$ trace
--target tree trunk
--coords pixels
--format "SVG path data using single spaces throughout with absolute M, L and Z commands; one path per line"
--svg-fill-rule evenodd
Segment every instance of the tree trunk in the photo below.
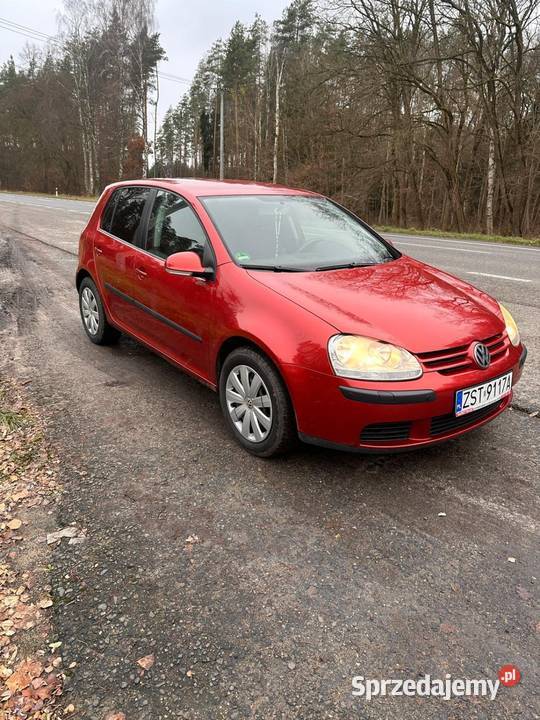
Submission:
M 81 144 L 83 163 L 84 191 L 86 195 L 90 195 L 89 167 L 88 160 L 88 147 L 87 138 L 81 104 L 79 99 L 78 110 L 79 118 L 81 129 Z
M 255 115 L 254 120 L 254 143 L 253 147 L 254 151 L 253 160 L 253 179 L 257 181 L 259 168 L 259 148 L 261 132 L 261 119 L 260 96 L 260 89 L 257 83 L 256 90 Z
M 279 135 L 280 133 L 280 123 L 281 119 L 280 114 L 280 95 L 282 78 L 284 63 L 284 58 L 281 61 L 277 60 L 276 69 L 275 105 L 275 120 L 274 137 L 273 160 L 273 178 L 272 183 L 277 184 L 278 168 Z
M 156 72 L 156 97 L 155 102 L 154 125 L 154 134 L 153 143 L 154 159 L 154 163 L 153 176 L 156 177 L 157 157 L 157 121 L 158 113 L 159 91 L 159 77 L 156 66 L 155 70 Z
M 90 142 L 89 141 L 88 156 L 88 180 L 89 178 L 88 190 L 90 195 L 94 195 L 94 159 L 93 144 L 91 134 L 88 138 Z
M 219 96 L 216 92 L 215 101 L 214 112 L 213 135 L 213 148 L 212 171 L 214 175 L 216 175 L 218 166 L 217 161 L 217 120 L 219 113 L 218 108 Z M 220 120 L 221 123 L 221 117 Z
M 234 104 L 235 126 L 235 154 L 236 176 L 239 177 L 240 175 L 240 161 L 239 138 L 239 132 L 238 109 L 238 89 L 236 88 L 234 95 Z
M 495 176 L 495 146 L 492 127 L 490 128 L 489 135 L 488 155 L 487 178 L 486 211 L 486 231 L 488 235 L 493 235 L 493 205 Z
M 143 81 L 142 88 L 141 106 L 142 116 L 142 132 L 144 143 L 144 152 L 143 175 L 145 179 L 148 175 L 148 167 L 149 163 L 148 150 L 148 126 L 147 103 L 147 95 L 148 93 L 146 81 Z

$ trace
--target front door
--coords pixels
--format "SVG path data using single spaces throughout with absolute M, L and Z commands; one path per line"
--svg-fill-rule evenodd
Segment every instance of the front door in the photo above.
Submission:
M 195 212 L 183 198 L 170 191 L 158 190 L 149 216 L 146 242 L 147 268 L 153 314 L 158 321 L 152 324 L 156 347 L 196 374 L 205 378 L 211 375 L 209 365 L 209 341 L 211 336 L 214 298 L 214 281 L 188 276 L 171 275 L 165 271 L 165 258 L 174 253 L 189 250 L 199 253 L 204 265 L 212 251 L 207 236 Z

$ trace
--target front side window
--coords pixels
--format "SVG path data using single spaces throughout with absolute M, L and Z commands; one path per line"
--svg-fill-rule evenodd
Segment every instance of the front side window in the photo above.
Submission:
M 127 187 L 118 190 L 118 196 L 109 231 L 111 234 L 127 242 L 132 243 L 136 243 L 136 233 L 141 221 L 145 203 L 150 193 L 151 188 L 137 187 Z
M 195 213 L 185 200 L 177 195 L 160 189 L 157 193 L 149 221 L 147 243 L 146 250 L 164 259 L 174 253 L 185 251 L 193 251 L 199 254 L 202 259 L 206 242 L 206 235 Z
M 231 255 L 240 266 L 259 269 L 301 271 L 327 270 L 336 268 L 378 264 L 390 261 L 401 255 L 386 244 L 358 220 L 326 198 L 297 195 L 238 195 L 233 196 L 211 196 L 200 198 L 221 235 Z

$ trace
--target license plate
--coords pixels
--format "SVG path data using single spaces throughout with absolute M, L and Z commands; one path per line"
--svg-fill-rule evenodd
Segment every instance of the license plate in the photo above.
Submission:
M 457 391 L 455 402 L 455 415 L 458 416 L 466 414 L 494 403 L 509 394 L 512 388 L 512 372 L 509 373 L 484 383 L 472 387 Z

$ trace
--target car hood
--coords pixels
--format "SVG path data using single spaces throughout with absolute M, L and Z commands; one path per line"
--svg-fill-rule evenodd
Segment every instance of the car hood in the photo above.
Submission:
M 391 262 L 370 267 L 300 273 L 249 271 L 254 279 L 306 309 L 343 333 L 359 334 L 397 344 L 417 353 L 448 348 L 487 338 L 502 331 L 504 327 L 496 301 L 481 291 L 453 276 L 408 257 L 403 256 Z

